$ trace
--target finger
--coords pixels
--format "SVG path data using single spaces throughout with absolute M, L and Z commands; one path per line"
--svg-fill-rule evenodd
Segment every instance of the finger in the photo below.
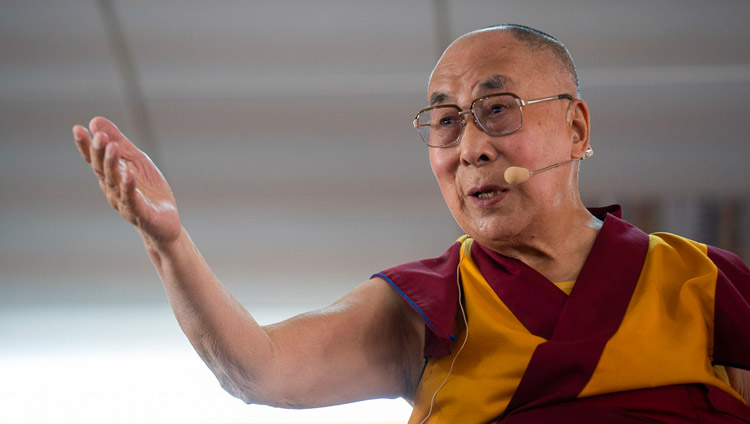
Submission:
M 120 202 L 119 197 L 117 192 L 112 190 L 107 186 L 103 180 L 98 181 L 101 190 L 105 193 L 106 198 L 108 202 L 112 208 L 118 211 L 120 210 Z
M 74 125 L 73 130 L 74 141 L 79 151 L 83 158 L 87 163 L 91 163 L 90 154 L 90 145 L 91 141 L 89 132 L 83 126 L 79 125 Z
M 91 144 L 90 155 L 92 168 L 95 174 L 102 180 L 104 179 L 103 163 L 105 150 L 106 145 L 108 141 L 108 136 L 104 133 L 99 132 L 95 133 Z
M 93 135 L 99 132 L 105 133 L 109 137 L 108 140 L 118 141 L 124 137 L 120 130 L 116 127 L 114 123 L 103 117 L 97 116 L 92 119 L 89 124 L 89 129 Z
M 93 135 L 99 132 L 107 135 L 107 140 L 118 142 L 120 149 L 120 153 L 121 157 L 138 157 L 142 152 L 118 129 L 116 125 L 104 117 L 99 116 L 94 118 L 90 121 L 89 128 Z
M 137 202 L 138 201 L 137 197 L 135 177 L 132 170 L 126 168 L 120 170 L 120 199 L 123 207 L 120 212 L 121 212 L 125 219 L 134 224 L 137 224 L 135 217 L 136 216 Z
M 104 182 L 109 188 L 115 192 L 119 190 L 120 173 L 118 167 L 120 157 L 118 145 L 116 142 L 111 142 L 106 145 L 103 168 L 104 172 Z

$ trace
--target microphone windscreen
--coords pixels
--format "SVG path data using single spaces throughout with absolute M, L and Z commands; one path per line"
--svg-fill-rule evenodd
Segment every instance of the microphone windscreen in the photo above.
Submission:
M 530 178 L 531 172 L 526 168 L 513 166 L 506 169 L 504 176 L 505 180 L 510 184 L 518 184 L 522 183 L 526 181 Z

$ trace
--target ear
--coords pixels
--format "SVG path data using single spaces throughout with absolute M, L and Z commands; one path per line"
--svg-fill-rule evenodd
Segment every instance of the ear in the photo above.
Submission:
M 575 99 L 571 102 L 569 115 L 570 117 L 569 121 L 571 140 L 571 158 L 583 158 L 585 150 L 589 148 L 590 124 L 589 110 L 586 101 L 579 99 Z

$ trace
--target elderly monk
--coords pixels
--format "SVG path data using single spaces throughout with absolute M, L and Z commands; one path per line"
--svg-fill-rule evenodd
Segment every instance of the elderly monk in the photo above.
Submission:
M 263 327 L 228 293 L 208 267 L 181 224 L 172 191 L 154 164 L 107 119 L 95 117 L 87 128 L 74 126 L 74 139 L 85 160 L 90 163 L 110 204 L 135 226 L 163 282 L 176 317 L 187 337 L 227 391 L 248 402 L 295 408 L 330 405 L 377 397 L 403 397 L 415 404 L 410 423 L 556 423 L 607 422 L 729 423 L 750 422 L 750 410 L 743 401 L 750 362 L 750 270 L 732 253 L 666 233 L 648 235 L 620 219 L 619 207 L 586 209 L 580 198 L 577 184 L 580 161 L 590 156 L 588 105 L 580 98 L 575 66 L 562 43 L 537 30 L 517 25 L 503 25 L 469 33 L 456 40 L 442 56 L 429 79 L 429 107 L 419 112 L 413 122 L 429 149 L 430 163 L 448 207 L 465 234 L 440 257 L 400 265 L 377 274 L 329 307 Z

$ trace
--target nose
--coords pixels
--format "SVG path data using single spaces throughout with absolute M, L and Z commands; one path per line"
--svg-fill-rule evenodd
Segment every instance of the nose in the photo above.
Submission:
M 493 162 L 498 157 L 499 153 L 494 144 L 494 137 L 490 136 L 483 131 L 475 120 L 473 115 L 464 116 L 465 121 L 464 130 L 459 146 L 460 150 L 460 159 L 463 165 L 479 167 Z

